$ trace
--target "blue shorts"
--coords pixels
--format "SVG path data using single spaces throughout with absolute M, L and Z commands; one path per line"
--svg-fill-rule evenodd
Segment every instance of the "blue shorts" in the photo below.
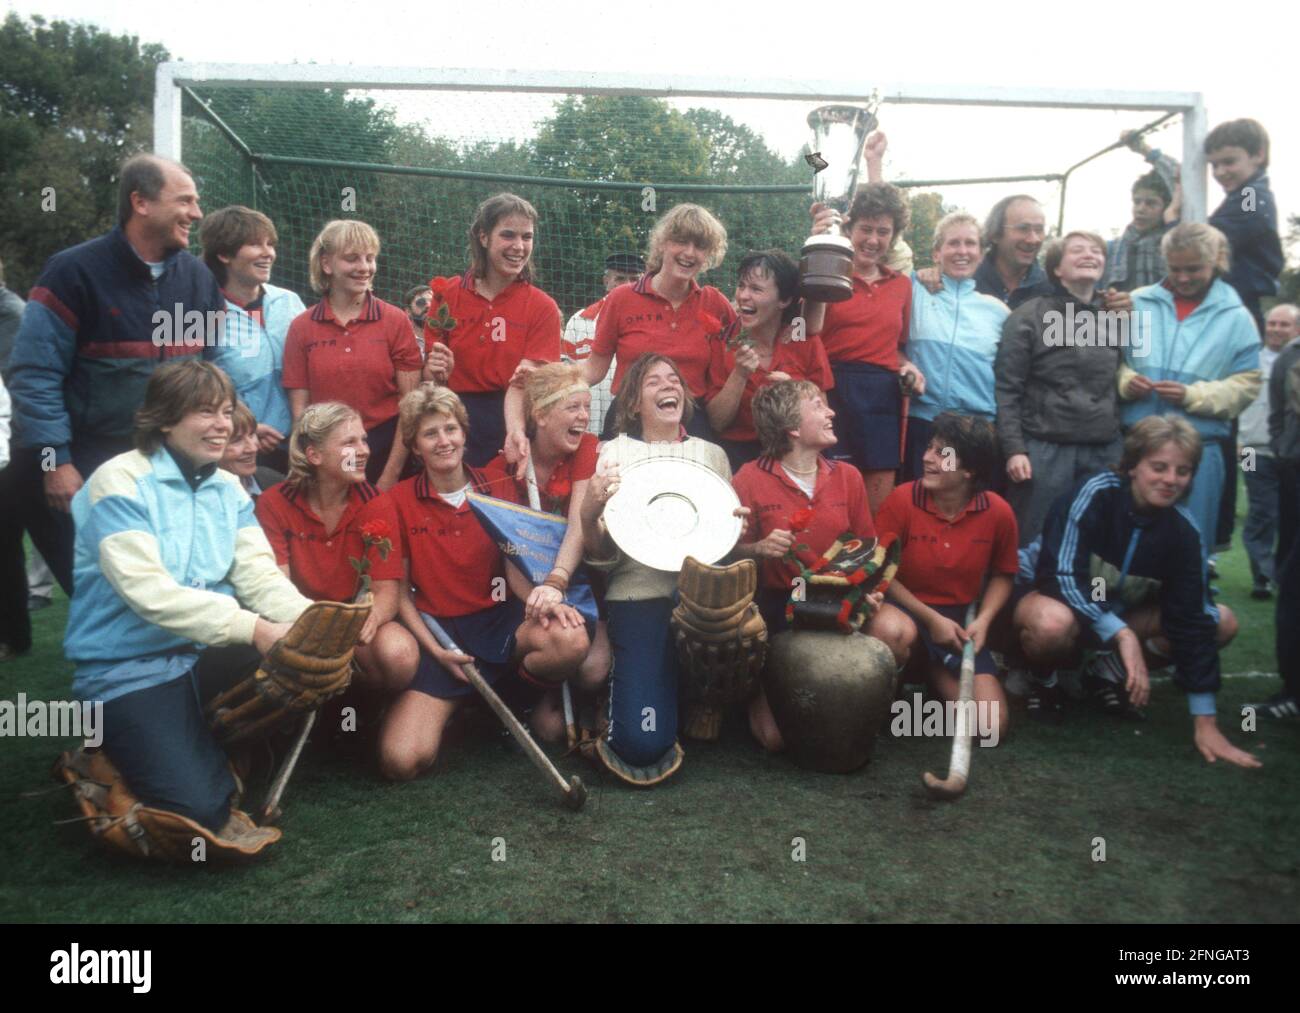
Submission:
M 954 653 L 946 648 L 938 646 L 932 641 L 927 628 L 915 615 L 894 600 L 893 604 L 912 618 L 916 627 L 920 641 L 926 650 L 930 660 L 943 666 L 955 676 L 960 676 L 962 657 L 961 652 Z M 987 637 L 985 645 L 975 656 L 975 673 L 980 673 L 997 675 L 998 671 L 997 664 L 990 651 Z M 964 626 L 968 604 L 958 605 L 930 605 L 936 612 Z
M 514 660 L 516 631 L 524 620 L 524 603 L 512 597 L 500 604 L 476 613 L 452 618 L 438 619 L 439 624 L 463 652 L 474 658 L 479 672 L 490 685 L 495 686 L 518 668 Z M 473 687 L 449 671 L 421 648 L 420 662 L 415 677 L 408 688 L 439 699 L 453 699 L 474 695 Z
M 487 392 L 466 392 L 458 394 L 466 409 L 470 425 L 465 450 L 465 461 L 472 467 L 481 468 L 494 458 L 504 447 L 506 432 L 504 413 L 505 392 L 501 391 Z
M 835 385 L 828 393 L 828 400 L 836 415 L 834 427 L 839 442 L 826 454 L 832 459 L 847 461 L 865 471 L 896 470 L 901 462 L 901 394 L 897 372 L 866 363 L 844 362 L 832 364 Z
M 380 423 L 366 433 L 369 455 L 366 466 L 366 480 L 373 484 L 379 480 L 386 466 L 394 443 L 397 437 L 398 416 L 395 415 L 387 421 Z
M 739 471 L 744 465 L 758 459 L 763 454 L 761 445 L 758 440 L 740 441 L 719 438 L 717 441 L 727 455 L 733 475 Z

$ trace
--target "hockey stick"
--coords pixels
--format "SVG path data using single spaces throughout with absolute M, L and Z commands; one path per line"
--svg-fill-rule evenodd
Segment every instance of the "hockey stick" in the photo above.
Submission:
M 581 809 L 586 800 L 587 792 L 580 779 L 575 775 L 567 782 L 522 724 L 504 703 L 483 677 L 473 662 L 460 665 L 461 670 L 474 688 L 497 715 L 534 764 L 553 784 L 563 795 L 566 806 L 575 811 Z M 444 649 L 458 653 L 464 653 L 432 616 L 422 613 L 421 617 L 432 634 Z
M 955 730 L 952 746 L 949 776 L 942 781 L 928 771 L 923 774 L 924 783 L 932 797 L 953 800 L 961 796 L 966 789 L 971 757 L 971 733 L 975 730 L 968 727 L 968 719 L 973 697 L 973 686 L 975 663 L 975 648 L 973 640 L 968 639 L 963 647 Z M 970 603 L 967 611 L 965 626 L 969 627 L 977 615 L 978 605 L 978 601 Z
M 259 812 L 258 823 L 263 826 L 273 825 L 281 818 L 282 814 L 279 804 L 289 780 L 301 756 L 304 747 L 318 716 L 319 708 L 310 711 L 303 718 L 289 753 L 282 762 L 274 777 L 264 802 Z
M 566 736 L 566 740 L 570 749 L 574 748 L 578 741 L 578 733 L 570 686 L 567 680 L 561 684 L 561 690 Z M 526 480 L 530 509 L 541 511 L 540 494 L 534 466 L 533 456 L 530 452 L 526 462 Z

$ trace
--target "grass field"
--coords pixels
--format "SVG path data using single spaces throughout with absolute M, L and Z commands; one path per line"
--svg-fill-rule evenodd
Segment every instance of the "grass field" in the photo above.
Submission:
M 1076 707 L 1062 728 L 1043 728 L 1014 715 L 1012 736 L 997 749 L 975 749 L 970 789 L 958 803 L 932 803 L 921 786 L 922 770 L 946 771 L 947 740 L 880 738 L 868 767 L 848 776 L 810 774 L 756 748 L 739 718 L 729 720 L 718 745 L 687 744 L 687 761 L 678 779 L 646 793 L 628 790 L 571 757 L 559 761 L 562 771 L 581 774 L 592 794 L 581 814 L 565 812 L 524 757 L 507 753 L 488 715 L 467 715 L 432 775 L 399 787 L 381 782 L 367 757 L 318 752 L 306 757 L 286 796 L 285 838 L 262 863 L 244 868 L 171 869 L 116 859 L 95 847 L 82 826 L 52 824 L 76 811 L 62 792 L 21 799 L 20 793 L 52 785 L 48 768 L 63 743 L 37 739 L 0 739 L 0 844 L 0 919 L 7 921 L 142 922 L 465 921 L 1162 921 L 1285 922 L 1300 912 L 1300 727 L 1262 724 L 1256 733 L 1229 732 L 1266 763 L 1259 772 L 1205 764 L 1193 750 L 1183 696 L 1167 681 L 1157 683 L 1146 724 L 1118 723 Z M 1272 604 L 1251 602 L 1244 553 L 1220 556 L 1222 599 L 1239 611 L 1243 632 L 1223 656 L 1224 672 L 1273 672 Z M 66 696 L 72 670 L 57 650 L 67 610 L 63 600 L 35 615 L 37 646 L 29 656 L 0 665 L 0 698 Z M 1242 704 L 1276 691 L 1275 676 L 1228 678 L 1220 695 L 1220 718 L 1230 727 Z M 805 841 L 806 861 L 793 861 L 794 837 Z M 1092 861 L 1097 837 L 1105 839 L 1106 861 Z

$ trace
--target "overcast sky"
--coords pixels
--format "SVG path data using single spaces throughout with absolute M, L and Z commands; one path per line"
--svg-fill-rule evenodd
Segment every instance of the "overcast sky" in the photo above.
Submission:
M 861 4 L 649 0 L 621 5 L 560 0 L 409 3 L 404 0 L 307 0 L 298 3 L 170 0 L 1 0 L 6 11 L 86 22 L 162 44 L 177 58 L 191 62 L 316 63 L 392 66 L 559 70 L 762 78 L 841 79 L 859 86 L 873 82 L 1149 90 L 1203 92 L 1210 122 L 1250 115 L 1264 122 L 1273 140 L 1270 175 L 1283 217 L 1300 209 L 1300 133 L 1294 109 L 1300 16 L 1273 5 L 1089 3 L 903 3 Z M 881 110 L 892 145 L 886 175 L 922 178 L 1059 171 L 1154 115 L 909 106 Z M 1140 159 L 1123 151 L 1104 157 L 1071 179 L 1065 224 L 1114 233 L 1128 218 L 1127 186 L 1144 170 Z M 788 156 L 805 140 L 801 109 L 770 104 L 722 108 L 751 125 Z M 979 213 L 1014 184 L 943 189 L 945 199 Z M 1173 126 L 1152 140 L 1176 156 L 1181 155 L 1181 130 Z M 1056 185 L 1026 185 L 1048 203 L 1050 221 L 1056 221 Z M 1207 198 L 1211 210 L 1223 196 L 1211 179 Z

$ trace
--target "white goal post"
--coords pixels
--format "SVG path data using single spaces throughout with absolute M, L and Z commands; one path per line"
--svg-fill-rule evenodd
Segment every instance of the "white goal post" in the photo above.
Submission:
M 329 88 L 366 91 L 393 89 L 442 91 L 529 92 L 562 95 L 637 95 L 665 98 L 763 99 L 862 102 L 874 96 L 883 106 L 911 104 L 1051 109 L 1144 111 L 1181 117 L 1183 147 L 1181 165 L 1184 221 L 1205 221 L 1207 193 L 1206 164 L 1202 147 L 1207 128 L 1202 94 L 1198 92 L 1179 92 L 911 84 L 867 82 L 857 91 L 842 81 L 736 78 L 684 75 L 617 74 L 574 71 L 510 71 L 483 69 L 372 67 L 340 65 L 273 65 L 167 62 L 157 67 L 154 112 L 154 152 L 178 160 L 182 159 L 182 96 L 186 86 L 223 87 Z M 1070 171 L 1102 153 L 1090 153 L 1064 172 L 1023 178 L 1055 179 L 1064 185 Z

